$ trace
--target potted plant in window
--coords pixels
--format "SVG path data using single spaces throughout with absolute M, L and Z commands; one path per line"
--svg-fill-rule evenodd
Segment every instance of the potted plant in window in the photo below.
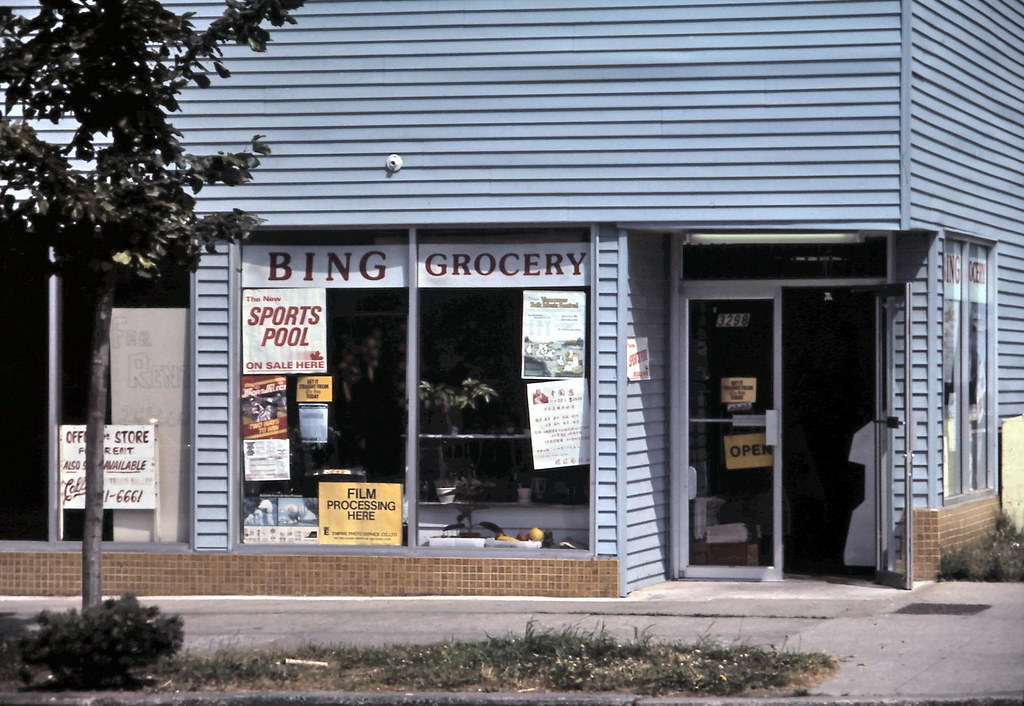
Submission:
M 462 409 L 476 409 L 479 403 L 488 403 L 498 396 L 497 390 L 476 378 L 466 377 L 459 386 L 442 382 L 434 383 L 424 380 L 419 382 L 418 395 L 425 413 L 424 428 L 437 428 L 438 424 L 443 425 L 442 433 L 458 434 Z

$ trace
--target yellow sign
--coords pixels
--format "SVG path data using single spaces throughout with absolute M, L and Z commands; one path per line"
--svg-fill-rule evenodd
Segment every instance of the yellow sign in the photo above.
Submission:
M 721 378 L 721 401 L 724 404 L 735 403 L 755 403 L 757 395 L 757 378 L 733 377 Z
M 766 435 L 762 433 L 728 435 L 724 437 L 725 465 L 727 469 L 739 469 L 769 467 L 773 466 L 773 453 L 771 448 L 766 445 Z
M 402 485 L 397 483 L 361 483 L 320 482 L 319 487 L 319 543 L 324 544 L 349 545 L 400 545 L 402 528 Z
M 297 386 L 296 390 L 297 402 L 331 402 L 333 391 L 333 378 L 330 376 L 300 376 L 297 380 Z

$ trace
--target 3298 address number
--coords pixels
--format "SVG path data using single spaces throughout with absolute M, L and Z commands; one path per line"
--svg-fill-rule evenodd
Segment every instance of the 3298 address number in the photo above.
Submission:
M 750 320 L 750 312 L 743 313 L 718 313 L 716 321 L 716 328 L 744 328 L 749 326 Z

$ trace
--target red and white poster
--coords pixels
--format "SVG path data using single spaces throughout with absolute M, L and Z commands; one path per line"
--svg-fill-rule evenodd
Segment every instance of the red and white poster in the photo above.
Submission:
M 544 469 L 587 464 L 590 460 L 590 443 L 586 379 L 573 378 L 527 384 L 527 390 L 534 469 Z
M 648 341 L 647 337 L 628 337 L 626 342 L 627 362 L 627 379 L 631 381 L 642 381 L 651 379 Z
M 299 288 L 295 289 L 247 289 L 242 291 L 243 307 L 242 324 L 243 372 L 247 374 L 270 373 L 299 373 L 326 372 L 326 294 L 323 288 Z

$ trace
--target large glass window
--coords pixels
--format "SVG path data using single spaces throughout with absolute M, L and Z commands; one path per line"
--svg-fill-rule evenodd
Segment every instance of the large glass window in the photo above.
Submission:
M 396 545 L 402 542 L 404 516 L 402 498 L 406 477 L 405 449 L 408 292 L 405 287 L 407 248 L 403 237 L 385 233 L 373 236 L 311 236 L 283 245 L 255 243 L 243 249 L 241 423 L 243 497 L 242 542 L 254 544 L 353 544 Z M 319 520 L 328 515 L 337 520 L 324 526 Z
M 977 244 L 947 239 L 944 266 L 943 356 L 944 404 L 944 490 L 947 497 L 992 487 L 991 430 L 992 421 L 989 414 L 988 372 L 990 365 L 989 316 L 989 249 Z
M 154 280 L 124 278 L 117 282 L 110 334 L 109 400 L 104 458 L 104 486 L 103 539 L 108 541 L 177 543 L 187 541 L 190 530 L 189 439 L 191 432 L 187 402 L 188 388 L 188 309 L 189 279 L 187 271 L 178 271 Z M 61 319 L 60 424 L 58 431 L 58 531 L 60 539 L 78 541 L 82 537 L 84 517 L 84 440 L 93 313 L 92 303 L 81 296 L 82 288 L 91 285 L 68 274 L 61 283 L 60 314 Z
M 448 232 L 424 234 L 419 247 L 420 286 L 419 397 L 421 415 L 418 433 L 420 470 L 418 544 L 431 547 L 554 548 L 586 548 L 589 544 L 589 428 L 588 401 L 589 299 L 586 240 L 529 233 L 486 237 Z
M 587 407 L 589 306 L 587 234 L 486 233 L 455 232 L 420 233 L 413 251 L 405 233 L 261 235 L 243 248 L 241 307 L 242 351 L 240 391 L 243 505 L 240 512 L 242 542 L 252 544 L 385 545 L 474 548 L 586 548 L 589 544 L 589 411 Z

